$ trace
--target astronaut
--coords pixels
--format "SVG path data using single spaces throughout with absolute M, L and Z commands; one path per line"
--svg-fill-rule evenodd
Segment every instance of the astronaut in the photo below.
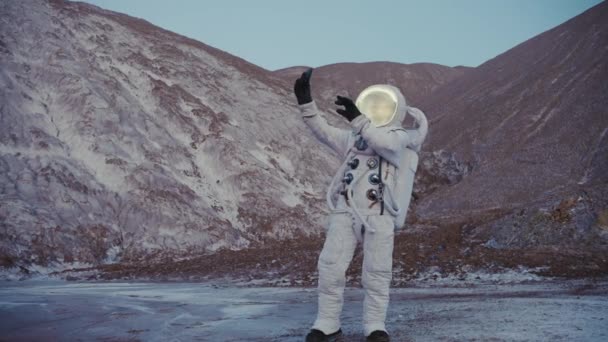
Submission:
M 329 125 L 312 99 L 310 87 L 311 68 L 304 72 L 294 85 L 294 90 L 303 120 L 317 138 L 336 152 L 344 160 L 329 185 L 326 198 L 330 211 L 326 228 L 326 238 L 317 263 L 318 277 L 318 314 L 306 338 L 306 342 L 325 341 L 341 341 L 343 337 L 340 320 L 345 282 L 345 273 L 352 259 L 355 249 L 360 242 L 363 246 L 362 284 L 365 295 L 363 305 L 363 331 L 367 341 L 389 341 L 389 336 L 384 324 L 389 300 L 389 289 L 392 276 L 392 257 L 395 231 L 403 226 L 409 205 L 419 152 L 428 130 L 427 120 L 423 112 L 407 105 L 404 97 L 398 88 L 386 84 L 373 85 L 363 90 L 354 102 L 347 97 L 337 96 L 336 105 L 345 107 L 335 110 L 350 122 L 351 129 L 342 129 Z M 413 116 L 418 126 L 414 129 L 405 129 L 401 125 L 407 113 Z

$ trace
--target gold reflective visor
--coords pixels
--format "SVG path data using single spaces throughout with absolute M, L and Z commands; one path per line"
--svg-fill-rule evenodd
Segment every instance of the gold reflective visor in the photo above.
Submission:
M 390 123 L 396 114 L 398 101 L 395 93 L 389 88 L 379 85 L 373 85 L 363 90 L 359 95 L 355 103 L 360 112 L 367 116 L 375 126 L 379 127 Z

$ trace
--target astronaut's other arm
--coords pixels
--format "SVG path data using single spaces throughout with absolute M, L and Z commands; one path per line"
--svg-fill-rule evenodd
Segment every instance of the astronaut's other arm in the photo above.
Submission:
M 406 131 L 410 134 L 411 138 L 411 147 L 416 148 L 421 146 L 425 139 L 428 131 L 428 124 L 427 119 L 424 113 L 420 109 L 413 107 L 408 107 L 407 111 L 415 120 L 419 127 L 415 129 L 407 129 Z
M 420 146 L 425 139 L 428 129 L 428 123 L 423 112 L 416 108 L 408 107 L 408 111 L 415 119 L 419 126 L 417 129 L 406 129 L 401 127 L 391 126 L 387 126 L 375 127 L 368 118 L 364 115 L 357 116 L 351 123 L 352 125 L 368 143 L 373 150 L 394 165 L 398 167 L 400 160 L 401 152 L 404 148 L 409 147 L 419 152 Z

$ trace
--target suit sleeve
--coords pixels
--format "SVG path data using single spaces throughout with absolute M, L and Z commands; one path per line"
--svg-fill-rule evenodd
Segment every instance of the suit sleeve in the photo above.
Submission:
M 374 151 L 397 167 L 400 165 L 400 160 L 403 149 L 408 147 L 418 151 L 426 136 L 428 125 L 424 114 L 420 115 L 421 111 L 415 115 L 412 114 L 420 126 L 416 129 L 405 129 L 399 126 L 389 126 L 375 127 L 367 117 L 361 115 L 354 119 L 351 123 L 367 142 Z
M 424 113 L 420 110 L 416 108 L 412 107 L 408 107 L 408 112 L 413 116 L 416 121 L 418 125 L 418 129 L 407 129 L 406 131 L 410 132 L 411 138 L 412 136 L 412 141 L 410 147 L 417 151 L 420 151 L 421 146 L 425 139 L 428 132 L 428 122 L 426 117 Z
M 313 133 L 318 139 L 340 155 L 345 155 L 349 147 L 349 141 L 352 134 L 350 130 L 335 127 L 328 124 L 326 119 L 321 114 L 316 105 L 315 101 L 313 101 L 299 106 L 305 124 L 311 129 Z

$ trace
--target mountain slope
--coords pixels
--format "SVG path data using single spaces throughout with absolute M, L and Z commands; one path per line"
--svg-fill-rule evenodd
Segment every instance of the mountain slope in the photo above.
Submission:
M 326 209 L 324 192 L 339 162 L 328 148 L 317 141 L 299 117 L 291 87 L 304 66 L 270 72 L 219 50 L 159 28 L 144 21 L 86 4 L 58 1 L 13 0 L 0 2 L 0 266 L 27 266 L 54 261 L 96 263 L 125 261 L 105 268 L 123 276 L 208 275 L 214 272 L 296 274 L 306 282 L 313 281 Z M 411 105 L 424 109 L 430 120 L 430 133 L 422 151 L 407 228 L 396 236 L 396 273 L 403 279 L 438 267 L 444 272 L 464 272 L 471 267 L 551 267 L 550 275 L 607 274 L 605 253 L 608 234 L 608 125 L 606 114 L 606 3 L 602 3 L 580 16 L 517 47 L 474 69 L 450 68 L 432 64 L 342 63 L 317 68 L 313 76 L 313 95 L 327 112 L 333 112 L 336 93 L 355 97 L 367 84 L 392 82 L 402 88 Z M 361 254 L 355 257 L 350 275 L 360 274 Z M 348 126 L 336 113 L 327 119 L 337 126 Z M 235 249 L 254 246 L 243 250 L 200 255 L 224 247 Z
M 427 148 L 431 150 L 442 149 L 456 152 L 459 159 L 472 165 L 473 172 L 455 186 L 446 187 L 419 202 L 418 212 L 421 217 L 456 217 L 466 213 L 479 213 L 525 206 L 540 201 L 554 200 L 577 193 L 582 189 L 593 193 L 605 187 L 608 180 L 608 122 L 608 82 L 608 3 L 604 2 L 580 15 L 515 47 L 474 69 L 447 85 L 441 86 L 420 105 L 430 116 L 430 131 Z M 595 197 L 606 197 L 598 193 Z
M 60 1 L 9 1 L 0 3 L 0 116 L 0 259 L 5 266 L 20 261 L 44 264 L 52 260 L 98 262 L 168 253 L 175 256 L 214 250 L 220 247 L 244 247 L 252 241 L 321 232 L 325 185 L 338 160 L 314 139 L 301 120 L 292 94 L 284 89 L 284 83 L 262 68 L 203 44 L 153 26 L 147 22 L 85 4 Z

